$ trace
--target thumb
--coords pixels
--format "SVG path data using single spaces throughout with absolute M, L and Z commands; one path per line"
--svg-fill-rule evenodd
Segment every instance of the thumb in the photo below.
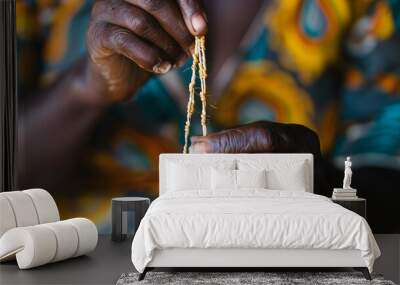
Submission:
M 183 16 L 185 23 L 192 35 L 197 36 L 201 36 L 206 34 L 207 28 L 207 18 L 203 8 L 199 0 L 177 0 L 179 6 Z
M 213 152 L 211 143 L 211 139 L 209 138 L 209 134 L 208 136 L 192 136 L 191 139 L 191 145 L 189 149 L 189 152 L 192 153 L 209 153 Z

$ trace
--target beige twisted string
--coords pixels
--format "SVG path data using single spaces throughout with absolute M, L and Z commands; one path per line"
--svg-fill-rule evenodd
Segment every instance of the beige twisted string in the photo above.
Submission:
M 199 76 L 201 84 L 201 90 L 199 94 L 202 104 L 201 121 L 203 136 L 207 135 L 206 116 L 206 82 L 207 72 L 206 68 L 205 47 L 205 40 L 204 36 L 199 39 L 198 51 L 199 63 Z
M 189 85 L 189 97 L 187 107 L 187 116 L 184 130 L 185 134 L 185 142 L 183 150 L 183 153 L 188 153 L 188 144 L 191 122 L 191 118 L 195 108 L 195 95 L 196 73 L 197 67 L 198 69 L 199 77 L 201 85 L 201 89 L 199 94 L 202 104 L 201 121 L 203 136 L 207 135 L 206 116 L 206 80 L 207 74 L 205 54 L 205 40 L 204 36 L 200 37 L 195 37 L 195 50 L 193 55 L 192 72 L 191 81 Z

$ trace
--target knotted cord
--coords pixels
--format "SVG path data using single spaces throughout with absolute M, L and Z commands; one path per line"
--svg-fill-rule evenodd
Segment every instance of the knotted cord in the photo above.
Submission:
M 191 122 L 192 115 L 194 111 L 195 107 L 195 88 L 197 76 L 197 68 L 200 81 L 200 88 L 199 96 L 202 104 L 201 119 L 202 130 L 203 136 L 207 135 L 206 116 L 206 109 L 207 105 L 206 98 L 206 81 L 207 73 L 205 51 L 205 37 L 203 36 L 201 37 L 195 37 L 195 48 L 193 56 L 192 73 L 191 80 L 189 84 L 189 97 L 187 107 L 187 116 L 184 130 L 185 134 L 185 145 L 184 143 L 183 153 L 188 153 L 188 144 Z

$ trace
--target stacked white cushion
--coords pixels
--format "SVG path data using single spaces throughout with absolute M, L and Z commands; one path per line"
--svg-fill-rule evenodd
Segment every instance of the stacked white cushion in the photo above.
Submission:
M 13 191 L 0 193 L 0 211 L 1 215 L 0 224 L 0 238 L 7 230 L 16 227 L 30 226 L 45 223 L 59 221 L 60 219 L 58 209 L 54 200 L 48 192 L 42 189 L 30 189 L 23 191 Z
M 51 195 L 46 191 L 42 189 L 31 189 L 23 191 L 4 192 L 0 193 L 0 261 L 4 261 L 16 258 L 20 268 L 25 269 L 82 255 L 92 251 L 97 245 L 98 234 L 96 226 L 90 220 L 83 218 L 76 218 L 63 221 L 59 221 L 59 213 L 55 202 Z
M 9 202 L 13 211 L 14 217 L 17 227 L 31 226 L 34 225 L 39 224 L 38 216 L 34 205 L 32 200 L 29 195 L 23 192 L 19 191 L 12 191 L 10 192 L 2 192 L 1 195 L 6 198 Z
M 237 188 L 267 188 L 267 177 L 266 175 L 267 173 L 265 169 L 255 170 L 242 170 L 240 169 L 235 171 L 236 173 L 236 178 Z
M 55 254 L 51 261 L 54 262 L 66 259 L 74 256 L 77 251 L 79 242 L 78 232 L 73 228 L 72 228 L 70 223 L 67 223 L 68 220 L 64 221 L 45 224 L 42 227 L 50 229 L 55 238 L 57 245 Z
M 210 183 L 209 174 L 210 168 L 205 166 L 188 166 L 174 163 L 170 163 L 169 170 L 170 175 L 168 181 L 168 187 L 173 191 L 179 191 L 205 189 L 209 188 Z
M 78 234 L 78 246 L 74 256 L 75 257 L 85 254 L 95 249 L 98 239 L 98 234 L 97 229 L 94 223 L 87 219 L 81 218 L 75 218 L 64 221 L 67 223 L 69 223 L 74 227 Z
M 16 257 L 19 268 L 24 269 L 44 264 L 50 262 L 53 257 L 57 247 L 54 235 L 50 229 L 39 226 L 22 227 L 9 230 L 0 239 L 0 261 L 12 259 Z
M 168 172 L 166 184 L 168 189 L 171 191 L 200 190 L 211 190 L 211 168 L 222 169 L 235 169 L 235 160 L 205 160 L 197 158 L 191 161 L 172 160 L 168 162 L 167 169 Z
M 235 170 L 227 169 L 220 169 L 212 168 L 211 171 L 211 187 L 213 190 L 217 190 L 221 189 L 226 190 L 235 190 L 236 188 L 236 175 Z
M 216 193 L 211 184 L 200 185 L 202 186 L 209 185 L 206 189 L 198 189 L 197 185 L 191 185 L 191 180 L 187 178 L 187 182 L 177 185 L 177 181 L 181 179 L 185 176 L 183 171 L 171 171 L 174 167 L 170 167 L 173 163 L 181 165 L 185 168 L 200 167 L 210 167 L 243 171 L 266 171 L 267 190 L 269 189 L 313 192 L 313 154 L 264 154 L 161 154 L 159 162 L 159 175 L 160 195 L 176 190 L 173 186 L 179 186 L 178 188 L 183 190 L 188 186 L 187 190 L 198 190 L 199 194 L 210 195 Z M 257 184 L 249 181 L 245 181 L 244 184 Z M 184 195 L 183 191 L 182 193 L 176 193 L 173 195 Z M 201 180 L 202 182 L 206 181 L 207 177 Z M 210 180 L 211 174 L 207 176 Z M 252 181 L 257 181 L 257 178 Z M 228 189 L 223 190 L 233 191 Z
M 56 204 L 52 196 L 46 191 L 42 189 L 31 189 L 22 191 L 22 193 L 28 194 L 32 200 L 35 207 L 39 222 L 39 224 L 54 222 L 60 220 L 58 209 Z
M 240 159 L 238 162 L 238 170 L 259 170 L 266 169 L 267 173 L 267 188 L 275 190 L 302 191 L 312 188 L 310 186 L 311 181 L 308 181 L 309 174 L 307 173 L 310 171 L 308 162 L 303 160 L 288 159 L 286 160 L 282 159 L 274 162 L 258 159 Z
M 7 198 L 0 193 L 0 237 L 7 231 L 17 226 L 13 210 L 10 203 Z
M 266 173 L 265 169 L 259 170 L 237 170 L 223 169 L 219 169 L 211 168 L 211 184 L 212 190 L 230 190 L 228 191 L 239 190 L 245 188 L 255 188 L 259 189 L 262 188 L 266 188 L 267 184 L 266 177 Z

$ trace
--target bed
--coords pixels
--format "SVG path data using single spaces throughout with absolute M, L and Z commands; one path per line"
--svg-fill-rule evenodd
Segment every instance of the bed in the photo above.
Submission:
M 136 269 L 141 273 L 138 279 L 143 279 L 147 271 L 154 268 L 213 267 L 257 268 L 276 267 L 350 267 L 361 270 L 366 278 L 370 280 L 374 261 L 381 254 L 367 222 L 360 216 L 334 203 L 326 197 L 313 194 L 313 154 L 161 154 L 159 162 L 159 197 L 153 202 L 139 226 L 132 243 L 132 261 Z

